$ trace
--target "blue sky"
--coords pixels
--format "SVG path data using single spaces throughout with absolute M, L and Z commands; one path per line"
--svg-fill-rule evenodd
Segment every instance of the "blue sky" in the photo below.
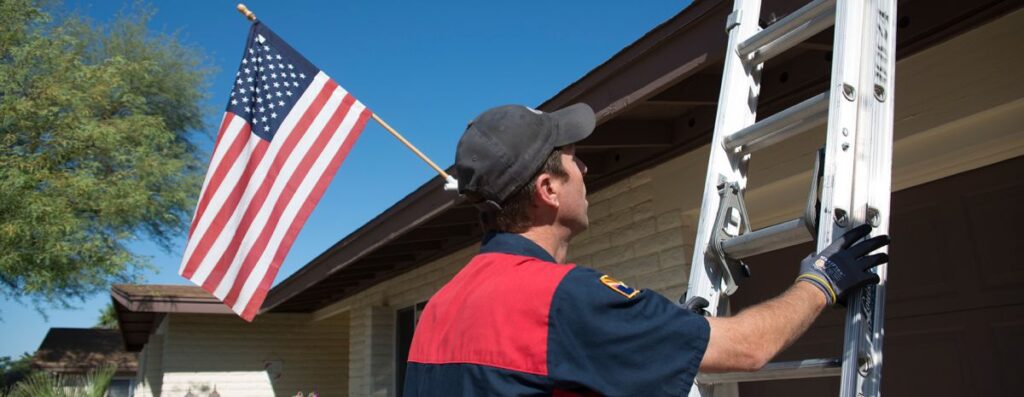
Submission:
M 261 20 L 444 168 L 454 162 L 454 147 L 467 122 L 486 108 L 509 103 L 538 105 L 689 4 L 689 0 L 602 1 L 370 1 L 246 1 Z M 437 174 L 374 122 L 369 123 L 294 244 L 274 283 L 282 281 L 316 256 Z M 217 71 L 211 78 L 208 93 L 207 133 L 215 134 L 232 83 L 249 25 L 229 1 L 157 1 L 150 30 L 179 33 L 185 42 L 204 51 Z M 0 356 L 13 356 L 35 351 L 49 327 L 88 327 L 94 325 L 101 308 L 110 301 L 109 294 L 100 294 L 78 305 L 76 310 L 47 310 L 48 321 L 28 305 L 0 299 Z M 186 236 L 182 235 L 169 253 L 145 241 L 133 242 L 132 249 L 151 257 L 158 270 L 146 275 L 147 284 L 187 284 L 177 273 Z M 65 7 L 76 8 L 97 20 L 106 20 L 131 2 L 66 0 Z M 210 152 L 213 142 L 197 133 L 197 142 Z

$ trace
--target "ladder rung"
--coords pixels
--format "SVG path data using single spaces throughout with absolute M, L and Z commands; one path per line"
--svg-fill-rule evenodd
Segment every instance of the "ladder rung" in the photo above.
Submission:
M 816 0 L 800 8 L 789 15 L 752 36 L 738 45 L 737 49 L 741 59 L 747 59 L 750 54 L 755 54 L 748 62 L 753 65 L 759 64 L 789 49 L 833 25 L 836 7 L 836 0 Z
M 728 152 L 732 153 L 738 148 L 742 147 L 743 152 L 749 153 L 773 144 L 826 123 L 828 119 L 829 93 L 825 92 L 786 109 L 732 134 L 723 138 L 723 145 Z
M 802 217 L 746 233 L 722 242 L 722 250 L 731 259 L 742 259 L 759 254 L 772 251 L 806 242 L 812 241 L 813 237 L 807 227 Z
M 697 377 L 697 382 L 703 384 L 714 384 L 738 382 L 744 382 L 810 378 L 840 376 L 842 363 L 840 359 L 810 359 L 797 361 L 774 362 L 766 365 L 759 371 L 753 372 L 709 373 L 700 373 Z

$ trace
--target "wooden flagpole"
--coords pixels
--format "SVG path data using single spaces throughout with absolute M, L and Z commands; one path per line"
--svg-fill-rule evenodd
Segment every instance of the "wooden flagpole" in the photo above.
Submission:
M 371 117 L 403 144 L 412 151 L 440 175 L 446 181 L 445 190 L 457 190 L 457 182 L 455 178 L 448 174 L 425 155 L 394 129 L 384 121 L 375 113 L 371 112 Z M 246 7 L 243 3 L 238 3 L 236 9 L 250 21 L 255 23 L 256 19 L 255 14 Z
M 256 18 L 255 14 L 248 9 L 243 3 L 239 3 L 236 7 L 237 10 L 250 21 L 255 22 Z

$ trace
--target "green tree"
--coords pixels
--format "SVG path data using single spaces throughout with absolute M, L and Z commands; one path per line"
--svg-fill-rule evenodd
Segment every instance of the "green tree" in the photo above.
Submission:
M 36 372 L 31 374 L 11 388 L 9 392 L 2 395 L 4 397 L 103 397 L 106 393 L 116 372 L 117 367 L 113 365 L 91 371 L 84 375 L 55 375 L 44 372 Z
M 0 2 L 0 295 L 15 299 L 29 298 L 40 311 L 46 306 L 68 307 L 89 295 L 106 290 L 112 282 L 131 282 L 150 266 L 146 257 L 131 252 L 125 245 L 132 240 L 149 239 L 169 249 L 171 238 L 185 231 L 202 177 L 200 150 L 190 140 L 190 134 L 203 128 L 201 105 L 208 72 L 202 53 L 181 43 L 179 36 L 149 32 L 145 26 L 151 14 L 145 11 L 128 11 L 107 24 L 99 24 L 74 14 L 63 13 L 30 0 L 4 0 Z
M 94 328 L 113 329 L 119 329 L 116 309 L 112 303 L 108 303 L 101 311 Z
M 19 382 L 30 375 L 33 371 L 31 367 L 31 363 L 33 356 L 25 352 L 21 357 L 15 359 L 9 356 L 0 357 L 0 395 L 9 391 L 13 385 Z

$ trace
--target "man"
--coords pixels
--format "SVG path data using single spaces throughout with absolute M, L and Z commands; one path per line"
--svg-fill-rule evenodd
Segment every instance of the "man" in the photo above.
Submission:
M 520 106 L 504 106 L 488 110 L 471 122 L 457 147 L 455 170 L 460 181 L 459 191 L 480 207 L 488 230 L 478 254 L 430 300 L 421 317 L 412 344 L 405 383 L 407 396 L 563 395 L 664 396 L 687 395 L 697 371 L 756 371 L 803 333 L 825 306 L 842 302 L 847 292 L 879 279 L 867 269 L 887 261 L 885 254 L 866 255 L 889 242 L 885 235 L 854 244 L 870 231 L 868 225 L 853 229 L 827 249 L 802 261 L 798 280 L 781 295 L 729 317 L 706 318 L 679 307 L 654 291 L 633 289 L 603 273 L 565 262 L 571 238 L 588 228 L 586 190 L 583 180 L 587 168 L 575 155 L 574 143 L 586 138 L 595 127 L 595 114 L 586 104 L 578 104 L 549 114 Z

